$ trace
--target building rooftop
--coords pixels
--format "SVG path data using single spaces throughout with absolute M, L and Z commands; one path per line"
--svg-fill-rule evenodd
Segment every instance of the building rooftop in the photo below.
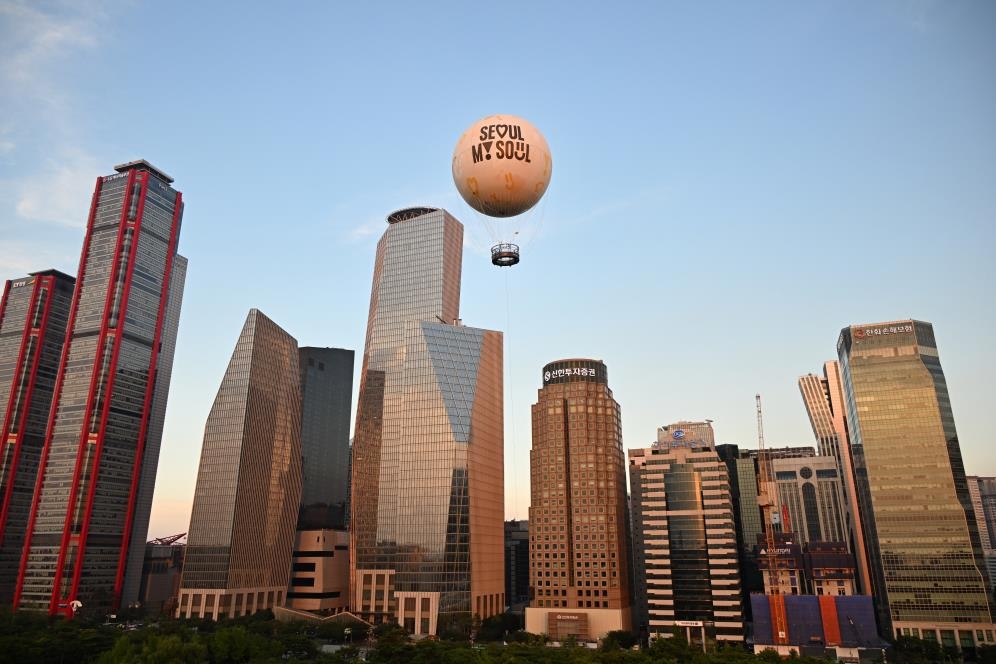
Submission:
M 135 169 L 147 170 L 153 173 L 158 177 L 170 184 L 174 183 L 174 179 L 163 171 L 157 168 L 145 159 L 136 160 L 120 164 L 114 167 L 116 171 L 120 173 Z

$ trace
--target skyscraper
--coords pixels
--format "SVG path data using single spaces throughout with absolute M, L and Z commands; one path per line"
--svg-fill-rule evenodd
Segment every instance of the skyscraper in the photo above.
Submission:
M 347 499 L 349 458 L 349 422 L 351 406 L 354 352 L 348 349 L 304 347 L 300 349 L 301 395 L 301 450 L 303 461 L 301 508 L 297 526 L 298 530 L 345 528 L 345 511 Z
M 463 326 L 459 320 L 463 226 L 443 209 L 409 208 L 388 215 L 388 227 L 377 246 L 352 456 L 351 545 L 352 611 L 373 621 L 396 620 L 412 634 L 432 634 L 468 630 L 473 614 L 483 619 L 504 610 L 503 569 L 503 455 L 502 334 Z
M 84 611 L 100 614 L 119 605 L 137 601 L 187 262 L 176 252 L 183 206 L 181 194 L 170 186 L 174 180 L 144 160 L 115 166 L 116 174 L 98 178 L 94 192 L 69 319 L 66 345 L 59 367 L 54 400 L 41 459 L 40 484 L 33 498 L 26 544 L 13 603 L 18 607 L 71 615 L 80 602 Z
M 606 364 L 596 359 L 566 359 L 547 364 L 543 370 L 543 385 L 532 408 L 531 501 L 529 513 L 531 602 L 526 611 L 526 630 L 560 640 L 572 636 L 583 641 L 595 641 L 611 631 L 631 629 L 632 595 L 630 580 L 624 454 L 622 444 L 620 408 L 608 386 Z
M 33 273 L 28 277 L 6 282 L 0 302 L 0 604 L 9 605 L 12 599 L 25 538 L 31 503 L 37 480 L 40 458 L 53 395 L 56 374 L 63 347 L 75 279 L 55 270 Z
M 726 467 L 716 452 L 712 427 L 709 422 L 682 422 L 659 428 L 657 442 L 648 448 L 629 450 L 636 575 L 636 585 L 647 595 L 638 603 L 636 615 L 651 635 L 667 638 L 675 627 L 687 627 L 693 640 L 701 634 L 722 641 L 744 641 L 744 630 L 740 579 L 737 562 L 737 544 L 729 479 Z
M 821 455 L 832 457 L 835 461 L 841 481 L 846 505 L 848 541 L 855 558 L 860 588 L 863 593 L 870 594 L 872 590 L 870 574 L 863 530 L 861 525 L 849 435 L 847 428 L 846 409 L 840 374 L 840 364 L 836 361 L 829 361 L 824 364 L 823 377 L 812 374 L 800 377 L 798 383 L 803 400 Z
M 505 587 L 506 601 L 512 611 L 521 613 L 529 598 L 529 538 L 528 521 L 524 520 L 505 521 Z
M 299 356 L 296 340 L 255 308 L 249 313 L 206 422 L 181 583 L 178 617 L 236 617 L 282 605 L 287 591 L 301 491 L 300 402 Z
M 842 329 L 837 346 L 839 356 L 858 498 L 881 627 L 889 634 L 937 639 L 946 646 L 969 646 L 986 641 L 977 637 L 976 630 L 993 629 L 980 540 L 971 504 L 954 419 L 932 326 L 922 321 L 906 320 L 853 326 Z
M 968 476 L 968 483 L 969 492 L 980 535 L 990 587 L 996 590 L 996 478 L 986 477 Z

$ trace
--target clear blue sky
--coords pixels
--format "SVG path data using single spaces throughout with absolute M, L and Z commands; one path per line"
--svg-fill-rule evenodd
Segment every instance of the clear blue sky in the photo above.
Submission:
M 375 244 L 389 212 L 415 203 L 446 207 L 467 225 L 461 312 L 466 324 L 506 331 L 506 475 L 508 516 L 527 516 L 529 415 L 546 361 L 575 356 L 602 358 L 621 409 L 626 447 L 649 444 L 659 424 L 711 417 L 720 441 L 755 445 L 754 393 L 763 394 L 769 445 L 814 443 L 795 380 L 834 356 L 838 331 L 847 324 L 913 317 L 934 322 L 969 474 L 996 475 L 996 343 L 996 3 L 909 1 L 876 2 L 692 3 L 262 3 L 0 2 L 0 280 L 51 266 L 75 274 L 93 180 L 123 161 L 143 157 L 174 176 L 187 204 L 179 248 L 190 262 L 150 536 L 186 531 L 206 415 L 249 307 L 258 307 L 306 345 L 346 347 L 362 353 Z M 526 239 L 521 266 L 503 272 L 489 264 L 485 223 L 456 196 L 450 174 L 451 151 L 460 133 L 475 119 L 494 113 L 521 114 L 544 131 L 555 159 L 549 194 L 528 219 L 498 228 Z

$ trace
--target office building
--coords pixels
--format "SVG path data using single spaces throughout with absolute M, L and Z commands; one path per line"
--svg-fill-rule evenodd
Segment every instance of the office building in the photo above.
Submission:
M 145 614 L 156 616 L 171 616 L 176 610 L 181 575 L 183 567 L 185 544 L 178 542 L 179 536 L 150 541 L 146 546 L 138 604 Z
M 249 313 L 207 419 L 192 508 L 177 617 L 237 617 L 283 605 L 288 585 L 301 491 L 301 417 L 299 355 L 296 340 L 255 308 Z
M 542 371 L 543 386 L 532 409 L 532 448 L 530 452 L 531 502 L 529 512 L 531 601 L 526 610 L 526 632 L 545 634 L 556 642 L 572 637 L 580 641 L 596 641 L 612 630 L 631 630 L 632 616 L 624 456 L 622 444 L 620 408 L 608 386 L 606 364 L 594 359 L 569 359 L 548 363 Z
M 372 622 L 395 621 L 415 635 L 468 633 L 474 616 L 484 619 L 504 610 L 503 523 L 504 519 L 502 333 L 463 326 L 458 316 L 464 227 L 443 209 L 409 208 L 388 215 L 388 226 L 377 247 L 352 453 L 351 542 L 351 612 Z
M 529 599 L 529 522 L 524 520 L 505 521 L 505 590 L 506 602 L 513 611 L 521 614 Z
M 349 431 L 353 376 L 354 351 L 335 348 L 302 347 L 300 351 L 301 399 L 302 498 L 297 528 L 303 530 L 345 529 L 349 462 Z
M 78 607 L 87 615 L 102 616 L 119 606 L 134 604 L 138 597 L 187 262 L 176 252 L 183 208 L 181 193 L 172 188 L 172 178 L 141 159 L 115 167 L 116 174 L 98 178 L 91 205 L 63 353 L 57 375 L 54 400 L 40 463 L 39 485 L 33 497 L 26 544 L 15 591 L 14 607 L 69 615 Z
M 629 456 L 637 587 L 647 594 L 638 603 L 636 614 L 641 625 L 652 637 L 668 637 L 676 626 L 688 627 L 690 638 L 741 642 L 745 637 L 732 498 L 727 468 L 716 452 L 711 422 L 679 422 L 659 429 L 657 441 L 649 448 L 629 450 Z
M 287 594 L 287 607 L 298 610 L 319 613 L 324 615 L 340 613 L 348 609 L 349 595 L 349 535 L 344 529 L 297 530 L 294 546 L 290 584 Z
M 970 498 L 980 536 L 990 587 L 996 591 L 996 478 L 988 477 L 969 476 L 967 479 Z
M 11 605 L 17 578 L 32 499 L 37 481 L 40 459 L 53 396 L 57 371 L 63 347 L 75 279 L 55 270 L 48 270 L 6 282 L 0 302 L 0 605 Z
M 777 492 L 777 503 L 781 512 L 781 528 L 783 532 L 792 532 L 796 534 L 796 541 L 800 544 L 811 542 L 847 542 L 844 500 L 836 462 L 834 458 L 826 456 L 773 459 L 771 463 Z
M 981 544 L 969 494 L 952 409 L 932 325 L 920 321 L 906 320 L 846 327 L 840 333 L 838 349 L 857 493 L 880 625 L 887 635 L 935 639 L 946 646 L 967 647 L 989 642 L 984 632 L 993 628 Z
M 824 364 L 822 376 L 810 374 L 799 378 L 798 383 L 803 400 L 821 455 L 835 459 L 842 487 L 846 507 L 847 529 L 847 539 L 856 560 L 860 590 L 865 593 L 871 593 L 871 580 L 863 531 L 861 525 L 847 423 L 843 389 L 840 374 L 840 364 L 836 361 L 829 361 Z

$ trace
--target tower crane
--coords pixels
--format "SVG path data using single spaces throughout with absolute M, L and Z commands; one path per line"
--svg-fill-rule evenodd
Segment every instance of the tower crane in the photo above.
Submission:
M 184 538 L 187 534 L 186 532 L 178 534 L 154 539 L 149 542 L 150 544 L 159 545 L 171 545 Z
M 765 539 L 765 548 L 761 556 L 766 561 L 769 601 L 772 607 L 772 635 L 776 644 L 786 644 L 788 640 L 788 631 L 782 589 L 782 566 L 777 552 L 778 544 L 774 526 L 781 520 L 778 505 L 778 495 L 771 460 L 765 447 L 761 399 L 760 394 L 755 394 L 758 436 L 758 504 L 761 510 Z

